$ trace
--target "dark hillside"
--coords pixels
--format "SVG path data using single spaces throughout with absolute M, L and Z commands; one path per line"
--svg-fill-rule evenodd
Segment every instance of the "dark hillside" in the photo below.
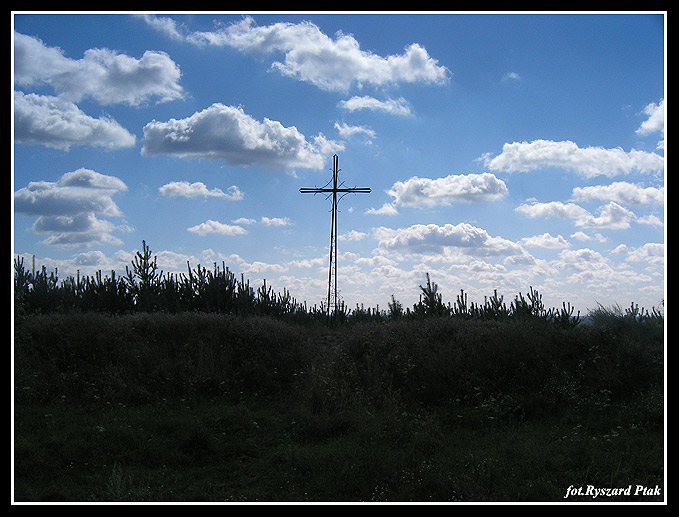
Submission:
M 468 303 L 462 291 L 454 305 L 443 306 L 437 285 L 427 278 L 420 303 L 406 310 L 394 299 L 386 312 L 370 309 L 343 310 L 329 324 L 324 308 L 311 308 L 264 286 L 256 290 L 223 267 L 190 269 L 178 277 L 159 273 L 146 246 L 126 275 L 58 280 L 56 273 L 29 271 L 15 262 L 14 367 L 14 499 L 24 501 L 664 501 L 664 316 L 659 310 L 600 308 L 581 319 L 565 302 L 559 310 L 547 309 L 534 289 L 507 304 L 496 293 L 482 305 Z

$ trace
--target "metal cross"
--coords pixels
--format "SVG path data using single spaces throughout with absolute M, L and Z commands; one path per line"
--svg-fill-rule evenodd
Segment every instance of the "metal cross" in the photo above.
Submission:
M 300 188 L 300 193 L 324 193 L 328 194 L 327 198 L 332 198 L 332 210 L 331 229 L 329 270 L 328 277 L 328 299 L 327 303 L 328 317 L 329 319 L 332 313 L 331 308 L 331 301 L 334 300 L 332 306 L 337 311 L 337 298 L 338 294 L 337 283 L 337 210 L 338 202 L 345 196 L 350 193 L 371 193 L 371 188 L 350 188 L 342 187 L 343 183 L 338 185 L 338 157 L 335 153 L 333 157 L 333 177 L 323 188 Z M 334 290 L 333 287 L 333 275 L 334 277 Z M 338 193 L 341 194 L 338 199 Z

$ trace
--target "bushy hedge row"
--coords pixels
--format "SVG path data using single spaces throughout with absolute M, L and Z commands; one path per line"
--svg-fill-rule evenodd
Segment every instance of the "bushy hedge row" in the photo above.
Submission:
M 510 418 L 522 419 L 559 414 L 564 410 L 595 410 L 628 402 L 647 390 L 654 391 L 656 401 L 644 400 L 662 420 L 663 351 L 664 339 L 662 322 L 658 320 L 635 320 L 621 315 L 614 319 L 571 328 L 555 326 L 546 320 L 466 320 L 444 317 L 413 321 L 392 322 L 388 325 L 367 324 L 354 326 L 319 374 L 353 390 L 334 390 L 338 393 L 351 391 L 377 405 L 395 400 L 409 407 L 439 407 L 455 416 L 455 409 L 461 407 L 482 409 L 481 413 L 498 420 Z
M 244 317 L 211 313 L 143 313 L 122 315 L 70 312 L 30 316 L 15 328 L 15 401 L 51 402 L 62 398 L 72 403 L 90 404 L 99 401 L 113 403 L 155 403 L 165 399 L 178 399 L 192 397 L 238 396 L 241 392 L 272 393 L 289 388 L 298 372 L 305 368 L 311 356 L 307 336 L 310 327 L 287 324 L 268 317 Z
M 14 260 L 14 294 L 15 306 L 19 315 L 73 310 L 96 311 L 117 314 L 159 311 L 169 313 L 197 311 L 244 315 L 268 315 L 294 322 L 313 322 L 327 320 L 328 312 L 324 304 L 311 306 L 296 301 L 287 290 L 277 293 L 265 282 L 255 290 L 242 274 L 239 280 L 223 262 L 221 268 L 215 263 L 213 269 L 187 264 L 187 273 L 175 274 L 161 272 L 149 248 L 143 240 L 142 251 L 138 251 L 123 277 L 112 270 L 110 276 L 99 271 L 92 277 L 78 275 L 59 280 L 57 271 L 48 273 L 44 265 L 36 271 L 35 264 L 28 271 L 22 258 Z M 332 312 L 332 322 L 337 323 L 396 320 L 446 316 L 468 319 L 492 320 L 537 318 L 547 320 L 565 327 L 576 326 L 580 321 L 580 314 L 573 316 L 574 308 L 565 303 L 561 309 L 546 308 L 539 292 L 531 287 L 525 298 L 520 292 L 509 305 L 495 291 L 493 296 L 485 299 L 483 304 L 469 303 L 463 289 L 454 304 L 444 305 L 438 287 L 427 275 L 427 284 L 421 288 L 420 301 L 404 311 L 403 305 L 393 297 L 386 312 L 357 305 L 354 310 L 349 310 L 343 303 Z M 636 308 L 635 317 L 646 318 L 659 316 L 654 309 L 652 314 Z
M 79 404 L 143 404 L 171 400 L 233 399 L 244 395 L 281 396 L 307 405 L 313 413 L 332 414 L 378 410 L 416 410 L 420 408 L 439 408 L 453 420 L 460 411 L 471 411 L 483 422 L 531 419 L 569 412 L 594 411 L 629 404 L 655 424 L 662 422 L 663 350 L 663 325 L 657 321 L 607 317 L 588 325 L 564 329 L 544 320 L 467 320 L 443 317 L 412 321 L 358 323 L 329 333 L 323 325 L 292 324 L 269 317 L 192 313 L 175 314 L 145 313 L 116 316 L 88 313 L 34 315 L 17 328 L 15 343 L 15 402 L 67 402 Z
M 265 283 L 255 290 L 243 276 L 239 279 L 223 263 L 221 268 L 215 263 L 213 269 L 187 264 L 187 274 L 165 273 L 158 269 L 156 258 L 143 240 L 142 251 L 137 252 L 125 275 L 120 276 L 114 271 L 108 276 L 99 271 L 93 276 L 70 276 L 60 281 L 56 270 L 48 274 L 44 265 L 37 272 L 34 266 L 28 271 L 22 259 L 14 259 L 14 287 L 15 305 L 21 311 L 28 314 L 75 310 L 97 311 L 115 314 L 124 314 L 140 312 L 157 312 L 176 313 L 188 311 L 214 312 L 245 315 L 268 315 L 297 320 L 315 321 L 327 317 L 323 307 L 307 307 L 306 302 L 298 303 L 287 290 L 277 293 Z

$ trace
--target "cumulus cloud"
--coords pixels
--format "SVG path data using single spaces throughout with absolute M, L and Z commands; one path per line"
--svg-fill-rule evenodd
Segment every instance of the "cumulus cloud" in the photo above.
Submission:
M 589 212 L 585 209 L 573 203 L 565 203 L 558 201 L 543 203 L 536 202 L 529 204 L 523 204 L 516 208 L 517 211 L 526 215 L 532 218 L 543 217 L 552 217 L 578 219 L 588 216 Z
M 648 117 L 635 132 L 642 136 L 646 136 L 658 132 L 662 133 L 662 140 L 658 144 L 657 149 L 664 149 L 665 129 L 665 102 L 663 98 L 658 104 L 654 103 L 649 104 L 644 108 L 643 113 Z
M 17 191 L 14 196 L 16 212 L 32 215 L 74 215 L 84 212 L 93 212 L 111 216 L 118 216 L 122 214 L 112 199 L 112 195 L 118 192 L 127 190 L 126 185 L 116 177 L 104 175 L 88 169 L 82 168 L 72 172 L 64 174 L 57 182 L 31 182 L 25 187 Z
M 254 219 L 242 217 L 231 221 L 233 222 L 240 225 L 241 224 L 246 224 L 250 225 L 251 224 L 255 224 L 257 221 Z
M 562 265 L 583 271 L 588 271 L 604 269 L 609 269 L 608 261 L 599 252 L 586 248 L 580 248 L 582 249 L 572 250 L 565 249 L 560 252 L 560 260 Z
M 371 215 L 382 215 L 393 216 L 398 215 L 398 211 L 396 207 L 395 207 L 393 203 L 385 203 L 382 207 L 378 209 L 372 208 L 367 209 L 365 213 Z
M 190 38 L 184 34 L 178 26 L 175 20 L 165 17 L 158 17 L 153 15 L 143 14 L 138 16 L 144 20 L 147 24 L 168 37 L 175 40 L 180 41 L 188 40 Z M 194 44 L 200 44 L 200 40 L 196 40 Z
M 601 185 L 581 187 L 577 187 L 573 189 L 573 199 L 583 201 L 598 200 L 613 201 L 617 203 L 638 205 L 643 204 L 653 204 L 660 205 L 664 204 L 664 187 L 659 188 L 649 187 L 645 188 L 638 185 L 626 182 L 615 182 L 608 185 Z
M 662 220 L 658 217 L 654 215 L 647 215 L 649 216 L 645 216 L 639 217 L 637 218 L 637 222 L 640 224 L 644 224 L 652 226 L 660 227 L 664 226 Z
M 385 113 L 403 116 L 411 115 L 411 109 L 409 104 L 404 98 L 394 99 L 389 99 L 382 101 L 369 96 L 354 96 L 347 100 L 340 101 L 339 107 L 351 112 L 361 110 L 380 111 Z
M 325 152 L 339 148 L 319 134 L 312 144 L 294 126 L 286 127 L 279 122 L 266 118 L 261 122 L 246 114 L 242 108 L 216 103 L 202 111 L 195 113 L 187 118 L 178 120 L 173 118 L 166 122 L 151 121 L 144 128 L 144 142 L 142 153 L 146 155 L 169 154 L 184 158 L 203 158 L 215 160 L 221 160 L 233 165 L 243 165 L 260 164 L 275 168 L 298 168 L 323 169 Z
M 602 243 L 607 241 L 606 237 L 605 237 L 599 233 L 595 232 L 594 236 L 592 237 L 581 231 L 578 231 L 570 235 L 571 237 L 581 241 L 587 241 L 595 239 Z
M 592 177 L 600 175 L 613 176 L 635 172 L 647 173 L 660 172 L 664 170 L 664 158 L 658 154 L 635 150 L 626 152 L 620 148 L 607 149 L 600 147 L 589 147 L 581 148 L 572 141 L 558 141 L 536 140 L 532 142 L 517 142 L 504 144 L 502 153 L 494 158 L 486 157 L 485 161 L 490 170 L 508 172 L 526 172 L 538 169 L 555 167 L 574 171 L 587 177 Z
M 231 236 L 244 235 L 248 233 L 245 229 L 237 225 L 230 225 L 213 220 L 209 220 L 189 228 L 188 231 L 203 236 L 210 234 L 217 234 Z
M 239 266 L 240 271 L 245 274 L 259 274 L 267 272 L 271 272 L 280 273 L 288 271 L 286 267 L 278 264 L 272 264 L 259 261 L 255 261 L 251 263 L 241 262 Z
M 42 216 L 38 218 L 33 226 L 33 231 L 38 234 L 44 234 L 48 235 L 43 244 L 59 246 L 75 246 L 91 244 L 95 242 L 121 244 L 121 240 L 113 237 L 112 232 L 117 228 L 110 221 L 98 219 L 93 213 L 81 213 L 73 216 Z
M 374 139 L 376 135 L 375 131 L 365 126 L 348 125 L 344 123 L 335 122 L 334 126 L 337 130 L 341 138 L 349 139 L 356 135 L 366 135 L 368 143 L 372 143 L 370 139 Z
M 631 211 L 612 201 L 599 209 L 599 215 L 595 216 L 585 209 L 576 204 L 559 202 L 537 203 L 523 204 L 516 208 L 516 211 L 524 214 L 532 218 L 543 217 L 553 217 L 573 219 L 576 226 L 588 228 L 623 229 L 629 228 L 631 222 L 638 221 L 637 216 Z
M 266 26 L 257 26 L 253 18 L 248 16 L 237 22 L 224 26 L 217 27 L 214 31 L 188 32 L 167 19 L 146 15 L 143 20 L 172 38 L 198 45 L 228 46 L 244 52 L 264 54 L 283 53 L 284 61 L 273 61 L 271 68 L 286 76 L 310 83 L 324 90 L 333 91 L 346 91 L 354 84 L 359 85 L 368 84 L 379 86 L 389 84 L 418 82 L 440 84 L 448 80 L 449 72 L 427 53 L 426 49 L 417 43 L 406 46 L 402 54 L 383 57 L 361 49 L 359 43 L 352 35 L 339 32 L 332 38 L 323 33 L 317 25 L 307 21 L 295 24 L 281 22 Z
M 541 234 L 530 237 L 523 238 L 518 242 L 522 245 L 532 247 L 538 247 L 550 249 L 557 249 L 568 248 L 570 245 L 566 239 L 563 236 L 559 235 L 555 237 L 548 233 Z
M 61 49 L 47 46 L 40 39 L 14 32 L 14 79 L 16 84 L 27 86 L 49 84 L 61 98 L 74 102 L 87 98 L 91 98 L 104 105 L 122 103 L 135 106 L 154 98 L 161 102 L 183 98 L 183 91 L 179 83 L 181 75 L 180 68 L 166 53 L 157 51 L 147 51 L 138 59 L 103 48 L 86 50 L 82 59 L 76 60 L 66 57 Z
M 324 270 L 327 265 L 328 261 L 327 257 L 318 257 L 311 259 L 301 259 L 288 262 L 288 266 L 296 268 L 306 268 L 304 269 L 317 268 L 322 267 Z
M 646 244 L 628 251 L 628 255 L 627 260 L 631 262 L 641 262 L 656 265 L 663 265 L 665 258 L 665 245 L 662 243 L 646 243 Z
M 374 232 L 379 248 L 387 250 L 401 250 L 411 253 L 443 253 L 445 248 L 454 248 L 466 254 L 473 256 L 502 256 L 517 255 L 521 256 L 525 254 L 520 245 L 500 237 L 491 237 L 486 230 L 465 223 L 461 223 L 457 225 L 448 224 L 441 226 L 434 224 L 423 225 L 417 224 L 406 228 L 392 229 L 384 227 L 377 228 Z
M 99 219 L 97 215 L 108 217 L 119 217 L 123 215 L 111 197 L 115 194 L 127 190 L 126 185 L 118 178 L 101 174 L 86 168 L 82 168 L 65 174 L 56 182 L 31 182 L 25 187 L 14 193 L 14 208 L 17 213 L 39 216 L 32 228 L 35 233 L 49 235 L 43 243 L 53 245 L 81 245 L 99 242 L 119 243 L 111 233 L 118 228 L 109 221 Z
M 16 143 L 39 144 L 68 151 L 72 145 L 84 145 L 109 148 L 122 148 L 134 146 L 136 138 L 118 123 L 109 117 L 95 118 L 88 116 L 73 103 L 56 97 L 31 94 L 14 91 L 14 136 Z
M 593 228 L 622 229 L 630 228 L 630 223 L 637 220 L 636 214 L 614 202 L 610 202 L 609 204 L 604 206 L 599 209 L 599 216 L 594 216 L 590 215 L 586 217 L 576 220 L 575 223 L 578 226 Z
M 204 183 L 200 182 L 190 183 L 186 181 L 181 181 L 177 182 L 171 182 L 158 188 L 161 195 L 171 197 L 185 197 L 189 198 L 202 197 L 213 197 L 222 198 L 234 201 L 243 199 L 244 195 L 237 186 L 233 185 L 225 192 L 218 188 L 209 189 Z
M 274 227 L 288 226 L 292 224 L 288 217 L 279 218 L 275 217 L 273 218 L 265 217 L 261 217 L 261 222 L 266 226 L 276 226 Z
M 355 230 L 351 230 L 346 233 L 339 236 L 339 240 L 348 241 L 358 241 L 368 237 L 368 233 L 360 232 Z
M 447 205 L 458 202 L 477 202 L 498 200 L 506 195 L 508 191 L 505 183 L 490 173 L 481 174 L 453 175 L 435 179 L 413 177 L 403 182 L 396 182 L 387 192 L 394 200 L 395 205 L 423 208 L 431 208 L 436 206 Z

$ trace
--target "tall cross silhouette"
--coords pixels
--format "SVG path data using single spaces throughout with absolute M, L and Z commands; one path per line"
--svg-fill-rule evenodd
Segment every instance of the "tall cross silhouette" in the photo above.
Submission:
M 343 187 L 343 182 L 338 185 L 338 157 L 335 153 L 333 157 L 333 177 L 323 188 L 300 188 L 300 193 L 323 193 L 328 194 L 327 198 L 332 198 L 331 238 L 330 241 L 327 306 L 328 318 L 332 315 L 332 307 L 337 311 L 337 299 L 338 295 L 337 282 L 337 222 L 338 202 L 345 196 L 350 193 L 371 193 L 371 188 L 349 188 Z M 333 287 L 333 277 L 334 279 L 334 290 Z M 341 194 L 338 199 L 338 193 Z

